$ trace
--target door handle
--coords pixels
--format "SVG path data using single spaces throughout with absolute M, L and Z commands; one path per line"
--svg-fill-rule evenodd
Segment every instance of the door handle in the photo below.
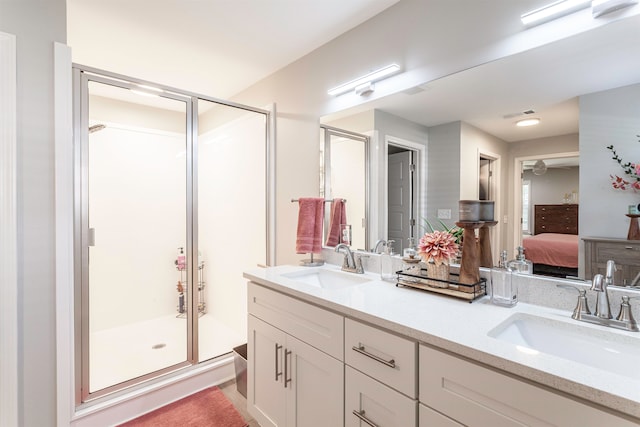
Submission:
M 365 416 L 365 411 L 363 410 L 359 411 L 353 410 L 352 413 L 362 421 L 372 427 L 378 427 L 378 425 L 374 423 Z
M 289 366 L 288 363 L 288 357 L 293 353 L 290 351 L 285 349 L 284 358 L 284 387 L 287 388 L 287 384 L 292 381 L 290 374 L 288 377 Z
M 275 381 L 277 382 L 279 378 L 282 374 L 282 372 L 278 372 L 279 365 L 278 361 L 279 357 L 278 358 L 279 352 L 279 350 L 282 349 L 282 346 L 276 343 L 275 346 Z

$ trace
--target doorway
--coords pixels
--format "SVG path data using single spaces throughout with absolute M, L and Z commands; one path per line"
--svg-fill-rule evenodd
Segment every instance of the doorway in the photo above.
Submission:
M 415 192 L 416 186 L 416 153 L 412 150 L 389 143 L 388 147 L 387 164 L 388 168 L 387 181 L 388 205 L 388 240 L 394 240 L 393 248 L 396 253 L 402 254 L 404 249 L 409 246 L 409 239 L 413 239 L 414 245 L 416 236 L 416 196 Z
M 74 102 L 76 177 L 75 256 L 76 405 L 80 404 L 230 353 L 234 347 L 246 342 L 246 285 L 241 272 L 269 262 L 267 250 L 267 194 L 268 112 L 76 65 L 74 69 Z

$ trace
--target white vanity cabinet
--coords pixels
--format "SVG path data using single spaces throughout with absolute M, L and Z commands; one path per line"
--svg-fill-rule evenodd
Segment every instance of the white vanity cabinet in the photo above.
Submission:
M 465 426 L 474 427 L 493 427 L 552 426 L 575 427 L 594 426 L 631 427 L 637 424 L 556 393 L 427 346 L 420 344 L 419 353 L 420 371 L 419 375 L 420 427 L 443 426 L 457 426 L 456 421 Z
M 348 318 L 345 321 L 345 403 L 345 426 L 350 427 L 373 425 L 381 427 L 416 426 L 417 414 L 417 342 Z
M 343 348 L 343 317 L 255 284 L 250 282 L 248 289 L 249 301 L 248 380 L 248 412 L 263 426 L 286 426 L 311 427 L 342 426 L 344 422 L 344 369 L 342 360 Z

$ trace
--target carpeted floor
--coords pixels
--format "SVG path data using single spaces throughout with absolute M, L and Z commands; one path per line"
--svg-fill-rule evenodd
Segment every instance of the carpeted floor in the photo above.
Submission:
M 232 404 L 218 387 L 211 387 L 158 409 L 121 425 L 120 427 L 172 427 L 176 426 L 185 427 L 205 426 L 210 427 L 244 427 L 248 425 Z

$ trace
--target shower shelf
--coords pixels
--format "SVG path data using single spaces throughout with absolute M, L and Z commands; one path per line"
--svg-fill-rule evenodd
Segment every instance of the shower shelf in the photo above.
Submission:
M 178 283 L 178 293 L 177 318 L 187 318 L 188 287 L 188 282 L 185 268 L 181 269 L 177 266 L 176 268 L 180 273 L 180 279 Z M 205 262 L 200 261 L 197 268 L 198 270 L 197 274 L 198 280 L 197 284 L 198 300 L 198 318 L 206 314 L 206 305 L 204 291 L 205 286 L 204 275 L 204 270 Z M 175 265 L 178 265 L 177 260 Z

